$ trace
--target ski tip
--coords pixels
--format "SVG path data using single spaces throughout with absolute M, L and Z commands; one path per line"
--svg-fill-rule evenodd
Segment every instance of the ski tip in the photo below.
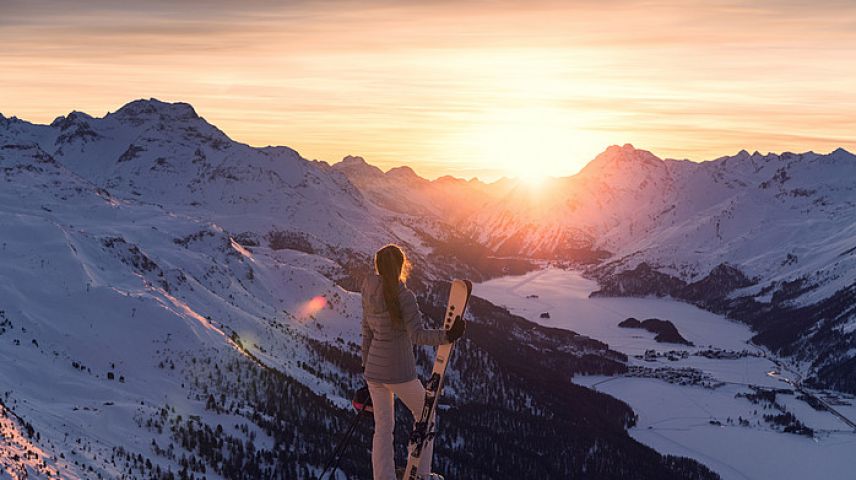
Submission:
M 464 307 L 464 311 L 465 311 L 469 303 L 472 293 L 473 286 L 472 282 L 468 279 L 456 279 L 454 282 L 462 284 L 465 286 L 467 292 Z
M 454 284 L 457 284 L 465 286 L 469 295 L 472 291 L 472 289 L 473 285 L 471 281 L 467 279 L 455 279 L 451 282 Z

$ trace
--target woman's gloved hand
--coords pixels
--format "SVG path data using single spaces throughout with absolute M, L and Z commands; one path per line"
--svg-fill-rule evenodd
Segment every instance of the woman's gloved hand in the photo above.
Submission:
M 466 328 L 466 322 L 459 314 L 455 319 L 455 320 L 451 327 L 446 332 L 447 339 L 450 343 L 456 341 L 464 335 Z

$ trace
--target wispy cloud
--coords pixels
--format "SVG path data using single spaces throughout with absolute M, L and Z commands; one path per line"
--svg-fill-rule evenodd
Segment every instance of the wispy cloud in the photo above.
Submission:
M 238 139 L 253 144 L 288 144 L 309 157 L 334 162 L 346 154 L 359 154 L 385 167 L 408 163 L 428 177 L 447 173 L 493 177 L 537 166 L 556 174 L 573 173 L 607 144 L 631 142 L 665 156 L 707 159 L 740 150 L 830 150 L 838 146 L 856 148 L 856 88 L 856 6 L 849 2 L 744 1 L 718 2 L 671 1 L 477 2 L 328 1 L 280 2 L 261 1 L 133 2 L 98 0 L 83 2 L 0 0 L 0 111 L 41 122 L 73 109 L 103 114 L 134 98 L 151 97 L 192 102 L 204 116 Z

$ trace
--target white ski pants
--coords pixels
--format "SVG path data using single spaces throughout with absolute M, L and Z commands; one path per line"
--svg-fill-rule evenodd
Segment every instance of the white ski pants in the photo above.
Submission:
M 395 421 L 394 410 L 394 395 L 399 397 L 412 414 L 415 421 L 420 418 L 425 400 L 425 389 L 417 378 L 408 382 L 396 384 L 386 384 L 367 382 L 371 398 L 375 425 L 372 444 L 372 458 L 373 480 L 396 480 L 393 441 L 393 434 Z M 426 475 L 431 472 L 432 441 L 423 450 L 420 460 L 420 464 L 417 473 Z

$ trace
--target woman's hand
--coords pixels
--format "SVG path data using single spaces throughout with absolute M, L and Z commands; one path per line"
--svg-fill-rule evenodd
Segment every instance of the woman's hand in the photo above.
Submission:
M 451 327 L 446 332 L 446 336 L 449 343 L 454 342 L 463 336 L 465 332 L 466 328 L 466 322 L 459 314 L 455 319 L 455 320 Z

